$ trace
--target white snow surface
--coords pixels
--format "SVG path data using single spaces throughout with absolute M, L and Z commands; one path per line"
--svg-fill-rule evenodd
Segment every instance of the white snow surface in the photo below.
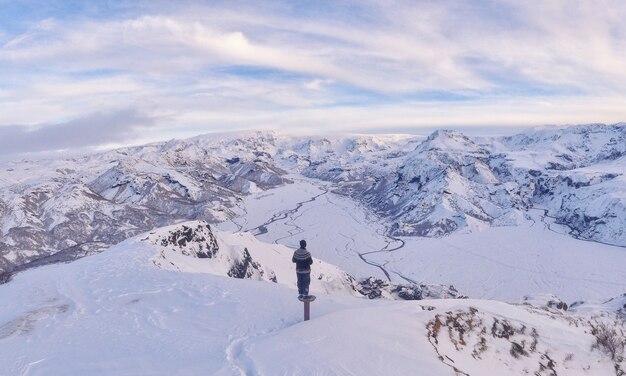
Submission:
M 300 239 L 307 239 L 309 250 L 314 256 L 337 266 L 359 279 L 373 275 L 379 278 L 386 278 L 380 268 L 363 262 L 358 254 L 363 253 L 368 261 L 384 266 L 394 283 L 406 282 L 406 278 L 413 281 L 430 284 L 452 284 L 462 293 L 472 298 L 518 301 L 526 294 L 552 293 L 569 303 L 578 300 L 596 300 L 607 299 L 626 292 L 626 254 L 624 248 L 573 239 L 566 228 L 556 224 L 540 210 L 530 210 L 528 219 L 522 218 L 521 225 L 486 228 L 479 232 L 457 233 L 441 238 L 421 238 L 411 237 L 391 238 L 385 235 L 386 221 L 373 215 L 353 200 L 330 192 L 328 184 L 312 179 L 292 177 L 295 183 L 246 197 L 244 204 L 246 211 L 241 217 L 233 219 L 235 224 L 226 222 L 217 226 L 223 229 L 235 230 L 239 227 L 257 234 L 258 238 L 269 243 L 279 243 L 296 249 Z M 261 233 L 257 227 L 271 221 L 272 217 L 279 219 L 265 225 L 267 232 Z M 390 251 L 403 244 L 400 249 Z M 292 211 L 302 203 L 298 210 Z
M 297 299 L 294 284 L 235 279 L 216 274 L 164 270 L 153 263 L 163 249 L 149 241 L 151 236 L 142 235 L 128 240 L 102 253 L 67 264 L 55 264 L 20 273 L 11 283 L 0 286 L 0 374 L 13 375 L 329 375 L 388 375 L 392 374 L 455 375 L 454 369 L 473 375 L 522 375 L 552 367 L 560 375 L 612 375 L 614 364 L 606 353 L 593 347 L 595 341 L 586 322 L 603 322 L 611 313 L 598 308 L 575 315 L 545 308 L 477 300 L 371 301 L 338 291 L 321 291 L 313 286 L 318 298 L 312 305 L 312 321 L 302 322 L 302 304 Z M 250 237 L 217 233 L 221 246 L 259 248 L 258 254 L 282 248 L 262 244 Z M 190 257 L 184 264 L 200 263 L 212 260 Z M 511 355 L 514 343 L 521 346 L 520 355 Z M 453 323 L 465 328 L 462 338 Z

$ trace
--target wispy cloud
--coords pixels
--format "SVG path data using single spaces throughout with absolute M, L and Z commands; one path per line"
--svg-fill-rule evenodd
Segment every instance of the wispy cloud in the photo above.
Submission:
M 450 1 L 351 1 L 296 4 L 285 1 L 263 2 L 176 2 L 89 2 L 91 6 L 72 8 L 59 1 L 47 2 L 46 7 L 12 8 L 0 30 L 0 125 L 65 123 L 99 111 L 114 112 L 129 106 L 159 115 L 158 128 L 162 137 L 228 128 L 270 127 L 337 129 L 343 127 L 383 128 L 385 124 L 406 126 L 445 125 L 574 123 L 591 121 L 614 122 L 626 119 L 626 34 L 626 4 L 619 0 L 526 2 L 510 0 Z

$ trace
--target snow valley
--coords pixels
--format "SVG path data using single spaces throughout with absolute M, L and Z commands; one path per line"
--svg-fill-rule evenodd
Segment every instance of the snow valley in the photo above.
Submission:
M 626 124 L 540 128 L 509 137 L 470 137 L 454 131 L 438 131 L 426 136 L 394 135 L 363 135 L 295 137 L 268 131 L 205 136 L 70 158 L 5 162 L 0 167 L 0 244 L 1 300 L 7 302 L 0 310 L 1 374 L 409 374 L 442 375 L 469 374 L 610 375 L 623 373 L 626 266 Z M 307 239 L 314 258 L 312 290 L 318 295 L 311 321 L 301 324 L 301 303 L 297 302 L 291 253 L 301 238 Z

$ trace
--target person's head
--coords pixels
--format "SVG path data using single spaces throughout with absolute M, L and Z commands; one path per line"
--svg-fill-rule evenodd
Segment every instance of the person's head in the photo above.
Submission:
M 307 244 L 305 240 L 300 240 L 300 247 L 304 249 L 305 249 Z

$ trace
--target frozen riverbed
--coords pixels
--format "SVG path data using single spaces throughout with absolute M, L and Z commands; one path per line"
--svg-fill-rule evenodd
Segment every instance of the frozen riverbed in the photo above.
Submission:
M 246 210 L 232 223 L 224 223 L 219 228 L 233 230 L 241 229 L 253 232 L 260 240 L 296 247 L 299 239 L 306 239 L 314 256 L 336 265 L 357 277 L 374 276 L 385 279 L 387 273 L 393 282 L 401 282 L 405 279 L 425 283 L 453 284 L 461 292 L 475 298 L 517 301 L 524 295 L 532 293 L 553 293 L 567 300 L 608 298 L 626 292 L 626 249 L 575 239 L 567 235 L 567 229 L 549 222 L 540 209 L 531 211 L 532 219 L 522 226 L 488 228 L 483 231 L 467 234 L 455 234 L 442 238 L 404 238 L 397 240 L 386 236 L 386 223 L 373 215 L 353 200 L 333 193 L 328 183 L 297 177 L 294 184 L 248 196 L 242 206 Z

